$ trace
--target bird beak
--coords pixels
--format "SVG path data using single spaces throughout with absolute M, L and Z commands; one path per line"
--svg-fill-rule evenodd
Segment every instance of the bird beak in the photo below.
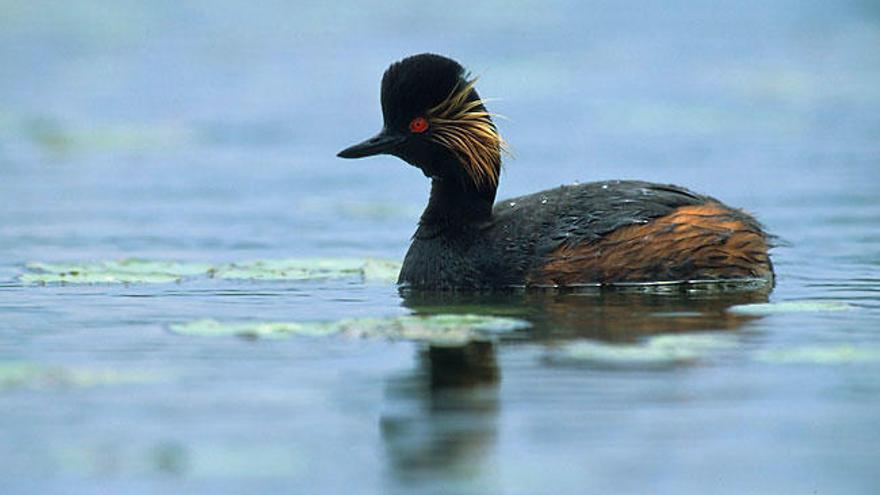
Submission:
M 337 156 L 341 158 L 359 158 L 381 154 L 390 152 L 405 140 L 405 136 L 393 134 L 384 129 L 379 134 L 362 142 L 349 147 L 339 152 Z

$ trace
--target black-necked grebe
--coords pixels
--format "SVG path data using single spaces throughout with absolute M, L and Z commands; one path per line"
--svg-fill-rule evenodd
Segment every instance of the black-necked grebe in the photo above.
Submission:
M 382 78 L 381 99 L 385 127 L 377 136 L 339 152 L 342 158 L 357 158 L 380 154 L 392 154 L 421 169 L 433 181 L 430 198 L 403 264 L 398 283 L 418 288 L 497 288 L 517 286 L 553 286 L 694 280 L 773 279 L 773 269 L 768 255 L 769 237 L 753 217 L 707 196 L 697 194 L 677 186 L 634 181 L 611 181 L 565 186 L 503 201 L 493 208 L 501 167 L 501 153 L 505 145 L 466 71 L 456 61 L 434 54 L 419 54 L 390 65 Z

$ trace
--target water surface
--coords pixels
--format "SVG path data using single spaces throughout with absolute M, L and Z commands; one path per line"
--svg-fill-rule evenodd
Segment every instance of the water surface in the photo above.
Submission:
M 880 481 L 880 357 L 880 12 L 871 1 L 829 2 L 543 2 L 539 4 L 359 2 L 357 6 L 190 2 L 0 2 L 0 485 L 2 493 L 292 492 L 315 493 L 869 493 Z M 305 257 L 401 259 L 429 189 L 420 172 L 389 157 L 353 162 L 337 160 L 334 152 L 379 129 L 378 80 L 388 62 L 425 49 L 452 55 L 481 75 L 481 95 L 500 98 L 491 109 L 509 117 L 499 123 L 516 156 L 504 168 L 500 199 L 576 181 L 633 178 L 680 184 L 750 210 L 785 244 L 773 252 L 779 278 L 773 292 L 606 292 L 479 295 L 400 294 L 394 284 L 351 277 L 313 280 L 236 280 L 202 277 L 164 284 L 38 285 L 18 280 L 28 262 L 75 262 L 136 258 L 210 264 Z M 452 313 L 522 318 L 533 326 L 458 350 L 393 339 L 340 337 L 270 339 L 182 336 L 170 326 L 194 320 L 295 322 Z M 731 313 L 734 304 L 822 301 L 764 314 Z

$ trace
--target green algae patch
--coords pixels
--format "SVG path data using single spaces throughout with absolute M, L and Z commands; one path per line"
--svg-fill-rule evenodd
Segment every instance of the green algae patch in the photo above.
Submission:
M 827 365 L 850 364 L 880 363 L 880 346 L 856 346 L 848 344 L 839 344 L 837 345 L 820 345 L 764 350 L 755 354 L 755 360 L 766 363 L 785 364 L 812 364 Z
M 364 282 L 391 283 L 396 281 L 401 264 L 396 261 L 379 259 L 337 258 L 303 258 L 297 259 L 261 260 L 215 265 L 205 263 L 133 259 L 111 260 L 77 263 L 54 263 L 34 262 L 26 264 L 26 272 L 17 277 L 21 282 L 36 284 L 151 284 L 178 283 L 188 279 L 209 277 L 230 280 L 260 280 L 297 281 L 348 278 L 357 278 Z
M 526 328 L 531 325 L 523 320 L 477 315 L 450 315 L 406 316 L 386 318 L 366 318 L 348 319 L 326 322 L 222 322 L 210 319 L 205 319 L 171 325 L 170 330 L 181 335 L 202 336 L 238 336 L 250 338 L 281 338 L 301 336 L 316 337 L 338 335 L 353 338 L 383 338 L 391 340 L 425 341 L 435 345 L 463 345 L 470 341 L 490 339 L 494 335 Z
M 158 261 L 135 259 L 101 261 L 81 263 L 51 263 L 33 262 L 26 265 L 27 272 L 19 276 L 20 281 L 27 283 L 111 284 L 150 284 L 179 282 L 186 278 L 206 275 L 211 266 L 203 263 L 190 263 L 170 261 Z
M 119 477 L 153 476 L 157 475 L 200 479 L 206 477 L 221 479 L 240 478 L 249 480 L 264 477 L 283 477 L 288 478 L 307 474 L 309 456 L 306 450 L 282 443 L 267 443 L 263 437 L 229 440 L 201 438 L 187 441 L 167 440 L 128 441 L 112 442 L 69 441 L 65 438 L 58 438 L 44 454 L 55 470 L 63 475 L 98 477 L 114 476 Z
M 356 337 L 380 337 L 395 340 L 407 340 L 428 342 L 434 345 L 462 345 L 475 340 L 486 340 L 494 335 L 512 332 L 529 327 L 529 323 L 523 320 L 511 318 L 469 314 L 440 314 L 427 316 L 406 316 L 383 319 L 357 319 L 343 320 L 339 322 L 345 335 Z
M 777 314 L 812 312 L 826 312 L 847 311 L 855 309 L 855 307 L 845 302 L 828 300 L 804 300 L 802 301 L 787 301 L 772 303 L 767 303 L 736 305 L 727 309 L 729 313 L 752 316 L 763 316 Z
M 162 377 L 156 374 L 147 372 L 56 366 L 25 362 L 0 362 L 0 391 L 19 388 L 42 389 L 65 388 L 89 388 L 99 386 L 121 385 L 151 383 L 157 381 Z
M 254 338 L 281 338 L 291 336 L 322 336 L 337 333 L 339 329 L 325 324 L 313 323 L 278 322 L 222 322 L 211 319 L 201 319 L 184 323 L 170 325 L 170 331 L 183 335 L 216 337 L 217 336 L 236 336 Z
M 401 266 L 397 261 L 375 259 L 337 258 L 303 258 L 299 259 L 260 260 L 222 265 L 211 270 L 210 275 L 216 278 L 239 280 L 303 280 L 358 277 L 365 281 L 384 281 L 395 282 Z
M 399 274 L 402 266 L 402 262 L 391 260 L 367 258 L 364 262 L 361 268 L 361 275 L 365 282 L 382 282 L 395 283 L 398 279 Z
M 655 336 L 636 344 L 614 344 L 595 341 L 583 341 L 566 344 L 549 355 L 548 360 L 551 364 L 569 365 L 577 365 L 600 368 L 645 369 L 665 368 L 695 363 L 717 351 L 733 347 L 736 343 L 730 336 L 710 334 L 681 334 Z
M 151 123 L 135 125 L 125 124 L 106 124 L 90 126 L 75 125 L 69 122 L 42 118 L 22 119 L 19 128 L 24 136 L 43 150 L 55 153 L 76 153 L 147 150 L 180 146 L 193 140 L 196 134 L 190 129 L 173 124 Z

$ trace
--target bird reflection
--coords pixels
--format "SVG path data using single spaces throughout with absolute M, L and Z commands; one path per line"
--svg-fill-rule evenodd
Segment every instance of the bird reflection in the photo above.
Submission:
M 567 292 L 473 293 L 439 292 L 401 292 L 405 305 L 417 314 L 468 313 L 514 317 L 529 321 L 533 325 L 527 336 L 534 341 L 585 338 L 616 342 L 632 341 L 642 337 L 663 333 L 734 330 L 753 318 L 726 312 L 733 305 L 767 302 L 770 286 L 765 290 L 733 290 L 715 291 L 674 288 L 667 291 L 607 290 L 595 290 Z
M 402 377 L 397 377 L 389 382 L 388 410 L 381 419 L 381 430 L 393 479 L 405 486 L 435 482 L 447 485 L 453 480 L 456 485 L 456 493 L 482 492 L 490 480 L 485 477 L 486 463 L 495 442 L 498 407 L 498 370 L 494 343 L 487 341 L 475 341 L 463 346 L 428 346 L 419 350 L 417 369 Z
M 445 491 L 453 481 L 455 493 L 483 493 L 495 491 L 490 463 L 498 431 L 497 420 L 501 405 L 498 386 L 502 370 L 498 363 L 496 348 L 507 344 L 503 338 L 498 342 L 478 341 L 462 346 L 425 346 L 418 351 L 418 366 L 403 376 L 395 377 L 388 382 L 387 412 L 382 416 L 381 429 L 392 479 L 406 491 L 416 484 L 436 485 Z M 531 322 L 532 328 L 514 337 L 516 342 L 549 343 L 586 338 L 622 343 L 658 333 L 736 330 L 753 318 L 726 312 L 731 305 L 767 302 L 769 290 L 761 290 L 711 292 L 707 291 L 645 292 L 600 290 L 564 293 L 542 292 L 499 293 L 401 292 L 404 305 L 419 315 L 444 314 L 478 314 L 519 318 Z

